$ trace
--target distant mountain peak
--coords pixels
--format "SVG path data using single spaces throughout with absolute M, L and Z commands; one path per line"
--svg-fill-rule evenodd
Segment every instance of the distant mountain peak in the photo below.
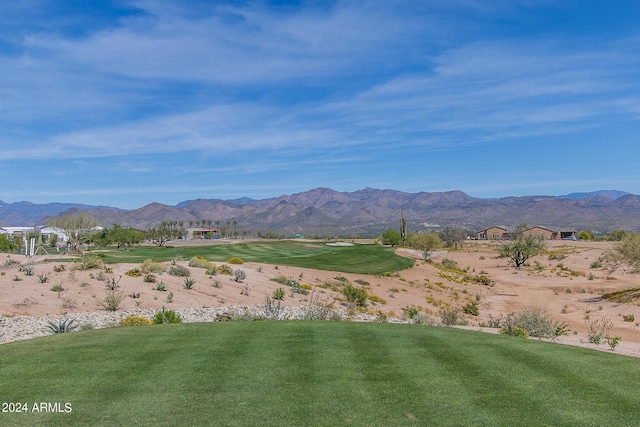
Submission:
M 621 197 L 627 195 L 632 194 L 627 192 L 616 190 L 597 190 L 599 191 L 587 192 L 577 192 L 564 195 L 557 196 L 558 198 L 563 199 L 572 199 L 581 200 L 596 197 L 600 198 L 605 197 L 611 200 L 616 200 Z

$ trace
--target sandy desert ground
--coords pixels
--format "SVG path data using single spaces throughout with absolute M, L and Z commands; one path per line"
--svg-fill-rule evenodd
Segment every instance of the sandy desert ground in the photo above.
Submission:
M 439 319 L 439 308 L 445 306 L 460 307 L 472 301 L 478 301 L 479 316 L 464 315 L 470 329 L 489 331 L 486 325 L 490 316 L 496 317 L 525 308 L 543 308 L 557 320 L 568 323 L 571 333 L 559 342 L 607 350 L 606 343 L 598 346 L 586 344 L 588 322 L 610 315 L 614 326 L 608 335 L 621 337 L 622 341 L 615 352 L 640 357 L 640 305 L 608 302 L 601 298 L 602 293 L 639 286 L 640 276 L 621 269 L 612 272 L 590 266 L 613 244 L 605 242 L 548 242 L 550 254 L 540 255 L 530 260 L 528 266 L 518 270 L 508 265 L 506 259 L 497 257 L 495 246 L 489 242 L 468 241 L 462 250 L 438 254 L 431 264 L 416 260 L 415 266 L 388 277 L 340 273 L 310 269 L 254 263 L 231 267 L 244 269 L 247 277 L 242 283 L 235 282 L 230 275 L 207 276 L 202 268 L 188 267 L 188 260 L 178 262 L 190 269 L 195 285 L 190 291 L 183 287 L 184 278 L 162 273 L 156 277 L 167 284 L 167 292 L 153 290 L 154 285 L 143 281 L 142 277 L 132 278 L 123 273 L 141 264 L 108 265 L 113 270 L 105 275 L 117 281 L 124 295 L 140 294 L 139 298 L 125 297 L 120 309 L 147 309 L 260 305 L 282 285 L 270 279 L 280 276 L 290 277 L 315 288 L 312 294 L 291 296 L 287 288 L 284 303 L 291 306 L 306 305 L 314 297 L 326 302 L 334 301 L 336 308 L 346 308 L 335 291 L 318 286 L 345 276 L 352 284 L 367 283 L 368 292 L 383 299 L 385 303 L 369 304 L 367 310 L 372 314 L 381 311 L 390 317 L 403 318 L 403 308 L 413 306 L 435 319 Z M 16 255 L 3 255 L 0 266 L 9 258 L 20 263 L 0 269 L 0 317 L 67 315 L 104 310 L 98 304 L 105 296 L 105 282 L 96 278 L 99 272 L 74 270 L 71 263 L 64 263 L 61 255 L 28 258 Z M 486 274 L 492 281 L 490 286 L 461 281 L 462 276 L 434 266 L 446 258 L 454 261 L 470 275 Z M 18 268 L 33 265 L 34 275 L 28 276 Z M 415 257 L 410 251 L 398 248 L 397 253 L 402 256 Z M 50 289 L 55 285 L 61 285 L 65 291 L 55 292 Z M 65 265 L 65 271 L 54 272 L 54 266 Z M 48 275 L 47 283 L 40 283 L 39 275 Z M 634 315 L 634 322 L 624 321 L 623 316 Z M 169 292 L 173 293 L 173 302 L 166 302 Z M 219 264 L 227 260 L 215 260 Z

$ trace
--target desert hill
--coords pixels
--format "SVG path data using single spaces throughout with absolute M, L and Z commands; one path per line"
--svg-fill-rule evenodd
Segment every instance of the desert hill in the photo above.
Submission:
M 118 208 L 58 203 L 37 205 L 26 201 L 9 204 L 0 202 L 0 225 L 28 225 L 45 223 L 49 217 L 81 209 L 96 217 L 106 226 L 116 223 L 141 229 L 146 229 L 162 221 L 177 220 L 186 223 L 207 220 L 225 225 L 227 221 L 236 221 L 238 230 L 257 231 L 273 230 L 279 233 L 301 233 L 309 236 L 340 235 L 370 236 L 379 234 L 387 226 L 397 227 L 402 212 L 413 232 L 450 227 L 478 230 L 494 225 L 512 226 L 522 223 L 557 228 L 607 232 L 621 227 L 629 231 L 640 231 L 640 196 L 614 190 L 605 190 L 588 193 L 574 193 L 563 196 L 530 196 L 489 199 L 472 197 L 460 191 L 408 193 L 400 191 L 367 188 L 352 192 L 340 192 L 326 188 L 317 188 L 304 192 L 258 200 L 242 198 L 232 200 L 212 199 L 201 199 L 185 201 L 173 206 L 157 203 L 152 203 L 134 210 L 123 210 Z

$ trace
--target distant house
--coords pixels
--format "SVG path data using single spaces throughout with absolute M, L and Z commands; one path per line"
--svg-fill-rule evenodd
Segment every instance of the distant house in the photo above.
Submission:
M 507 229 L 503 227 L 497 226 L 492 227 L 488 228 L 477 233 L 477 240 L 501 240 L 507 237 Z
M 220 239 L 220 230 L 217 228 L 201 227 L 196 228 L 187 228 L 187 239 Z
M 543 227 L 539 226 L 535 226 L 527 229 L 523 231 L 523 235 L 527 237 L 530 236 L 536 236 L 542 238 L 546 240 L 555 240 L 559 239 L 559 232 Z
M 522 231 L 525 236 L 538 236 L 546 240 L 576 240 L 576 230 L 555 230 L 540 226 L 535 226 Z M 477 233 L 477 240 L 498 240 L 511 239 L 516 236 L 516 232 L 500 226 L 493 226 Z

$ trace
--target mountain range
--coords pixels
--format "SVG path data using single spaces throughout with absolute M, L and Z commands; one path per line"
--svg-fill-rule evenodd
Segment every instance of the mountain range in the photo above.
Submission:
M 172 206 L 154 202 L 135 210 L 126 210 L 112 207 L 62 203 L 36 204 L 28 202 L 5 203 L 0 201 L 0 226 L 19 226 L 45 224 L 50 217 L 84 211 L 95 217 L 106 227 L 114 223 L 145 230 L 163 221 L 179 220 L 187 224 L 204 219 L 224 225 L 228 222 L 237 221 L 237 230 L 250 232 L 271 230 L 279 233 L 298 233 L 310 236 L 338 235 L 351 236 L 375 236 L 388 226 L 397 227 L 403 214 L 412 232 L 454 227 L 477 231 L 494 225 L 513 226 L 523 223 L 555 229 L 569 229 L 605 232 L 620 228 L 632 231 L 640 231 L 640 196 L 616 190 L 605 190 L 586 193 L 576 193 L 560 196 L 530 196 L 495 198 L 474 198 L 460 191 L 407 193 L 399 191 L 367 188 L 352 192 L 339 192 L 324 187 L 303 192 L 258 200 L 247 198 L 229 200 L 215 199 L 200 199 L 184 201 Z

